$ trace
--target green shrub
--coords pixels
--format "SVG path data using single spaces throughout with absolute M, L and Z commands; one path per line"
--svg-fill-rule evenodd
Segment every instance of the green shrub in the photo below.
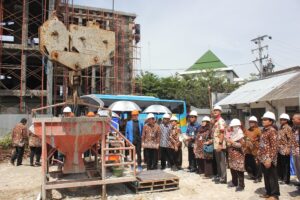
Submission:
M 8 149 L 12 147 L 12 142 L 11 133 L 6 134 L 3 138 L 0 139 L 0 147 L 2 147 L 2 149 Z

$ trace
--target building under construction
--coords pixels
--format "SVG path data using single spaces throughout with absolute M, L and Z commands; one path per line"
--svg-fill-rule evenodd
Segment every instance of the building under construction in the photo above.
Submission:
M 95 93 L 106 94 L 131 94 L 135 93 L 134 73 L 140 62 L 140 47 L 138 46 L 140 38 L 140 25 L 135 23 L 136 14 L 122 12 L 106 9 L 73 5 L 73 1 L 67 0 L 0 0 L 0 113 L 5 114 L 29 113 L 33 107 L 34 108 L 57 103 L 64 101 L 70 93 L 70 88 L 68 88 L 68 70 L 64 67 L 52 62 L 42 55 L 39 50 L 39 38 L 38 29 L 54 12 L 65 25 L 68 28 L 70 24 L 86 25 L 88 21 L 96 22 L 103 29 L 115 32 L 115 50 L 109 61 L 104 64 L 93 66 L 82 71 L 82 86 L 80 89 L 80 95 Z

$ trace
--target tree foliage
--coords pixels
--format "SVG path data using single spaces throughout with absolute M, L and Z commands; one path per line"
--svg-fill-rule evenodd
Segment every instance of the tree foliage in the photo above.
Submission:
M 214 74 L 216 73 L 212 71 L 208 71 L 199 75 L 187 76 L 183 77 L 179 76 L 159 77 L 158 75 L 148 72 L 142 73 L 136 77 L 137 91 L 139 93 L 148 96 L 153 96 L 158 97 L 164 99 L 172 99 L 185 100 L 188 105 L 192 105 L 198 107 L 209 107 L 209 97 L 208 88 L 210 85 L 211 92 L 226 93 L 231 92 L 240 85 L 236 84 L 228 83 L 224 77 L 219 77 Z

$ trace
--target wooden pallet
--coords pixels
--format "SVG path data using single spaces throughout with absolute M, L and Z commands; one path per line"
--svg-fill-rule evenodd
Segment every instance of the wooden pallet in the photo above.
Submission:
M 128 183 L 128 187 L 136 193 L 144 193 L 157 192 L 173 190 L 179 189 L 179 177 L 176 176 L 172 174 L 167 173 L 161 170 L 151 170 L 149 171 L 144 171 L 137 175 L 137 180 L 136 182 Z

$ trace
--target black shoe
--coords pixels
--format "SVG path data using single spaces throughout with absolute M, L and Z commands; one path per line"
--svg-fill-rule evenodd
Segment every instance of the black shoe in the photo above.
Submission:
M 256 179 L 252 182 L 257 183 L 258 183 L 262 181 L 261 179 Z
M 10 164 L 14 166 L 15 165 L 14 160 L 13 162 L 11 159 Z
M 296 182 L 295 184 L 294 182 L 294 185 L 299 187 L 300 186 L 300 182 Z
M 221 180 L 217 183 L 220 184 L 227 184 L 227 181 L 225 180 Z
M 239 186 L 238 186 L 235 191 L 238 192 L 240 192 L 244 190 L 244 188 Z
M 21 166 L 23 164 L 21 163 L 22 164 L 17 164 L 17 166 Z
M 177 167 L 175 166 L 174 166 L 170 168 L 172 169 L 170 170 L 174 171 L 178 171 Z
M 35 165 L 37 166 L 41 166 L 41 163 L 40 162 L 36 162 Z
M 165 170 L 167 168 L 165 167 L 161 167 L 161 170 Z
M 31 162 L 30 166 L 34 167 L 34 164 L 32 163 Z
M 191 168 L 190 171 L 191 172 L 196 172 L 196 169 L 195 168 Z
M 229 188 L 236 187 L 236 185 L 235 185 L 231 182 L 230 182 L 227 187 Z

